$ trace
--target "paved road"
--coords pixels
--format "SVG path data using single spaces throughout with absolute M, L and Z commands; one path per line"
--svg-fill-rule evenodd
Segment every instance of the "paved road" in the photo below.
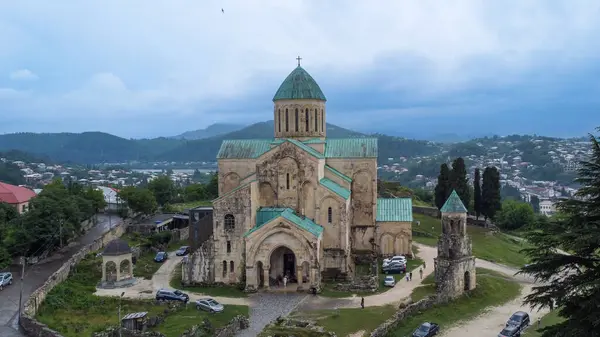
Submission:
M 239 337 L 255 337 L 271 322 L 280 316 L 286 316 L 296 308 L 307 296 L 306 294 L 302 293 L 291 292 L 289 293 L 261 293 L 250 297 L 250 316 L 249 318 L 250 324 L 249 328 L 241 331 L 235 336 Z
M 109 219 L 108 215 L 98 214 L 98 224 L 89 231 L 76 242 L 72 243 L 61 251 L 54 254 L 49 258 L 37 264 L 26 267 L 23 285 L 23 303 L 32 292 L 44 283 L 47 278 L 59 268 L 67 260 L 82 247 L 93 242 L 103 234 L 110 229 L 109 224 Z M 26 337 L 23 333 L 18 330 L 18 310 L 20 287 L 20 274 L 21 270 L 20 266 L 12 266 L 9 271 L 11 271 L 15 280 L 12 285 L 0 291 L 0 336 L 5 337 Z M 119 222 L 120 218 L 116 216 L 112 216 L 110 222 L 113 226 Z

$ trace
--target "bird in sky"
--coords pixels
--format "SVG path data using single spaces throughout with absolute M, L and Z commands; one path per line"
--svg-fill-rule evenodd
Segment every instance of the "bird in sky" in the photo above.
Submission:
M 224 15 L 224 9 L 222 7 L 222 12 Z

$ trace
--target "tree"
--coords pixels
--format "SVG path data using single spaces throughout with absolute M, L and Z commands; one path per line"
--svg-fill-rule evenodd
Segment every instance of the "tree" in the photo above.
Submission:
M 564 321 L 542 328 L 542 337 L 581 337 L 593 335 L 600 323 L 600 314 L 596 309 L 600 303 L 600 284 L 598 280 L 600 273 L 600 253 L 597 246 L 600 241 L 600 143 L 597 137 L 589 135 L 592 153 L 589 160 L 581 163 L 576 182 L 582 186 L 575 194 L 576 198 L 559 202 L 557 206 L 560 213 L 550 219 L 543 230 L 533 230 L 527 236 L 527 240 L 534 246 L 524 250 L 531 262 L 521 269 L 521 273 L 530 274 L 540 282 L 525 299 L 525 302 L 535 308 L 554 307 L 554 302 L 558 307 L 558 314 Z M 564 253 L 556 248 L 560 248 L 570 253 Z
M 9 227 L 9 222 L 18 217 L 19 215 L 15 207 L 5 203 L 0 203 L 0 270 L 6 268 L 11 262 L 11 257 L 7 249 L 6 240 L 7 235 Z
M 218 189 L 218 172 L 216 172 L 212 174 L 209 182 L 206 186 L 206 195 L 207 199 L 214 199 L 218 197 L 219 196 Z
M 129 186 L 122 189 L 118 194 L 119 198 L 126 202 L 128 206 L 133 212 L 137 213 L 141 213 L 147 215 L 153 214 L 157 208 L 157 202 L 153 193 L 149 189 L 143 188 L 138 188 L 131 186 Z
M 521 228 L 531 228 L 535 223 L 536 218 L 532 206 L 526 203 L 509 199 L 504 201 L 500 211 L 498 211 L 495 217 L 495 224 L 499 227 L 506 230 L 513 230 Z
M 452 169 L 450 173 L 450 191 L 455 190 L 461 199 L 465 207 L 468 209 L 470 204 L 470 189 L 468 183 L 468 177 L 465 164 L 463 158 L 459 157 L 453 161 L 452 165 Z
M 437 184 L 435 188 L 434 193 L 435 204 L 438 209 L 441 209 L 444 204 L 451 193 L 450 170 L 447 164 L 445 163 L 440 166 L 440 172 L 438 176 Z
M 539 214 L 540 212 L 540 202 L 539 198 L 535 195 L 532 195 L 530 201 L 531 204 L 533 208 L 535 214 Z
M 194 201 L 205 200 L 207 199 L 206 186 L 202 184 L 192 184 L 187 186 L 186 186 L 183 192 L 184 196 L 184 200 L 187 202 Z
M 482 206 L 481 183 L 480 170 L 481 169 L 477 168 L 476 167 L 474 174 L 474 183 L 473 181 L 474 187 L 473 197 L 474 205 L 474 210 L 478 221 L 480 214 L 481 216 Z
M 486 221 L 489 217 L 493 219 L 496 213 L 501 207 L 500 184 L 500 175 L 496 167 L 486 167 L 483 172 L 482 185 L 482 207 L 481 211 L 484 216 Z
M 175 187 L 170 177 L 162 175 L 154 179 L 148 183 L 148 189 L 153 193 L 157 203 L 162 206 L 171 202 L 175 196 Z

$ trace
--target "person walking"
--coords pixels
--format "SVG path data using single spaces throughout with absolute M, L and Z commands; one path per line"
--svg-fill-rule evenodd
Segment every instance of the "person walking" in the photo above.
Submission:
M 423 264 L 423 268 L 426 268 L 426 263 L 424 260 Z
M 541 323 L 541 319 L 542 318 L 538 317 L 537 322 L 537 329 L 540 329 Z
M 410 281 L 412 281 L 412 270 L 409 274 L 410 278 Z
M 364 297 L 361 297 L 361 308 L 364 309 Z
M 283 280 L 284 288 L 288 287 L 287 286 L 287 282 L 288 280 L 287 276 L 288 275 L 284 276 Z
M 409 274 L 406 274 L 406 280 L 408 283 L 409 279 Z
M 419 271 L 420 275 L 420 278 L 422 281 L 423 277 L 423 270 L 421 267 Z

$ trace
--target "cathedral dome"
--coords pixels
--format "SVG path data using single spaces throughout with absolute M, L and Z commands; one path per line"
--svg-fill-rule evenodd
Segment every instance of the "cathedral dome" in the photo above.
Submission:
M 296 99 L 309 99 L 326 101 L 325 96 L 316 82 L 310 75 L 310 74 L 299 65 L 287 76 L 287 77 L 280 86 L 275 95 L 272 101 Z

